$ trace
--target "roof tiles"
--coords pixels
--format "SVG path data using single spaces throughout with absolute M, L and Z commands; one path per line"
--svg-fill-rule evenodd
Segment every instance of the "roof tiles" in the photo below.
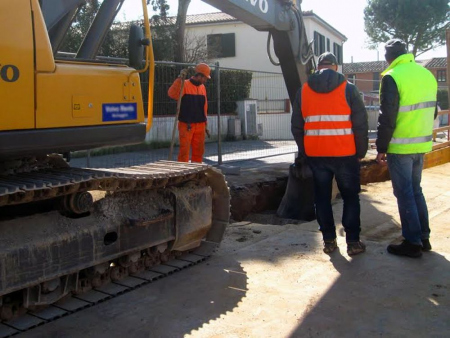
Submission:
M 345 63 L 343 65 L 343 73 L 346 74 L 362 73 L 375 72 L 381 72 L 387 68 L 389 64 L 385 61 L 371 61 L 369 62 Z
M 447 68 L 447 58 L 443 57 L 438 57 L 440 58 L 433 58 L 427 62 L 424 66 L 427 68 Z
M 343 73 L 346 74 L 368 73 L 373 72 L 382 72 L 388 67 L 388 63 L 385 61 L 369 61 L 371 62 L 343 63 Z M 416 60 L 417 63 L 429 69 L 432 68 L 446 68 L 447 66 L 446 58 L 442 57 L 443 58 L 434 58 L 427 60 Z

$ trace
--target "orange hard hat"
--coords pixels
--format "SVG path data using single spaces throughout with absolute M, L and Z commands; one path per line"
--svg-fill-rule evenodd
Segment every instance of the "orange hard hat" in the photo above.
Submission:
M 195 67 L 195 71 L 196 73 L 200 73 L 209 79 L 211 79 L 210 73 L 211 71 L 210 67 L 206 64 L 204 63 L 200 63 Z

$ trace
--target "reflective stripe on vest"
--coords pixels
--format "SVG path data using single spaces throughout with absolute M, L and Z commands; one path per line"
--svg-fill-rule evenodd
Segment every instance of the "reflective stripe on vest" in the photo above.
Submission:
M 399 113 L 408 112 L 420 109 L 433 107 L 433 109 L 436 105 L 436 101 L 429 101 L 427 102 L 423 102 L 411 105 L 403 106 L 402 105 L 399 109 Z
M 351 156 L 356 154 L 356 150 L 350 114 L 351 110 L 347 102 L 345 93 L 347 82 L 344 82 L 335 89 L 328 93 L 318 93 L 313 91 L 306 82 L 302 89 L 301 111 L 305 122 L 304 129 L 304 146 L 306 155 L 312 157 L 336 157 Z
M 342 135 L 349 135 L 353 134 L 353 133 L 352 129 L 348 128 L 346 129 L 323 129 L 309 130 L 305 130 L 305 135 L 312 136 L 323 136 Z
M 415 63 L 414 58 L 412 54 L 404 54 L 395 59 L 381 75 L 390 75 L 394 80 L 397 86 L 400 99 L 395 129 L 391 140 L 389 144 L 387 152 L 395 154 L 406 154 L 425 153 L 432 150 L 432 134 L 437 91 L 437 83 L 433 74 L 423 67 Z
M 391 143 L 398 144 L 414 144 L 432 141 L 432 135 L 428 135 L 430 136 L 417 137 L 409 138 L 393 138 L 391 139 Z
M 350 121 L 350 116 L 348 115 L 317 115 L 315 116 L 309 116 L 305 118 L 305 122 L 322 122 L 341 121 Z

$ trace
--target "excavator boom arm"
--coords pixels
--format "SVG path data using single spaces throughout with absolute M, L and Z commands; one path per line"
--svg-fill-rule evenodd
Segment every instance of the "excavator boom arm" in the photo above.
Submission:
M 301 10 L 290 0 L 201 0 L 211 5 L 251 26 L 260 31 L 267 31 L 273 36 L 275 52 L 279 60 L 285 82 L 291 102 L 293 102 L 297 91 L 306 80 L 313 69 L 313 55 L 311 47 L 308 42 L 303 22 Z

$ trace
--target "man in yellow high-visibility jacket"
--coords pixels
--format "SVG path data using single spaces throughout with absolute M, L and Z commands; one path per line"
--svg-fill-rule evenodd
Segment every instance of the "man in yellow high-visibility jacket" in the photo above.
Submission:
M 389 66 L 382 74 L 382 80 L 380 90 L 380 113 L 378 123 L 378 134 L 376 144 L 378 153 L 376 161 L 382 165 L 388 165 L 394 193 L 397 199 L 398 206 L 402 227 L 403 242 L 398 245 L 391 244 L 386 248 L 390 254 L 414 257 L 420 257 L 423 251 L 431 251 L 429 220 L 426 202 L 420 185 L 424 154 L 432 150 L 432 138 L 433 122 L 436 115 L 437 82 L 433 74 L 429 71 L 415 62 L 413 55 L 407 53 L 406 44 L 398 39 L 390 39 L 385 46 L 386 51 L 385 58 Z

